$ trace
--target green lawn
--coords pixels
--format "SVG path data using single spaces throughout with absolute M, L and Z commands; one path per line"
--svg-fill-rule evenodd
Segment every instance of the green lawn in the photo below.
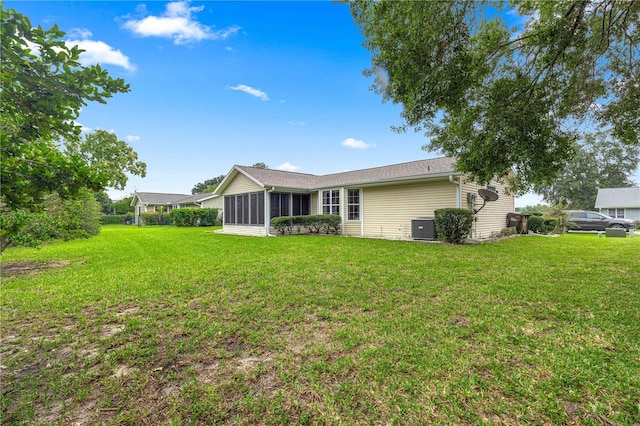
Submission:
M 2 255 L 3 271 L 8 272 L 11 261 L 47 263 L 56 268 L 2 279 L 1 344 L 2 423 L 45 424 L 373 424 L 640 424 L 640 238 L 608 239 L 589 234 L 554 237 L 517 237 L 494 243 L 461 246 L 325 236 L 243 237 L 215 234 L 199 228 L 105 226 L 99 236 L 86 240 L 53 244 L 37 249 L 9 249 Z

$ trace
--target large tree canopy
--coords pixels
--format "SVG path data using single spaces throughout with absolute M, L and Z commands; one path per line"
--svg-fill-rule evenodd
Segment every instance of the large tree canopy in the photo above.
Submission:
M 124 189 L 128 180 L 127 172 L 137 176 L 145 177 L 146 173 L 146 163 L 138 160 L 138 154 L 124 141 L 118 139 L 116 135 L 108 131 L 99 129 L 94 132 L 87 134 L 80 140 L 66 141 L 65 145 L 68 152 L 78 157 L 83 161 L 90 166 L 92 170 L 99 172 L 107 176 L 107 186 L 120 190 Z
M 129 86 L 121 79 L 113 79 L 99 66 L 82 67 L 78 61 L 81 50 L 76 46 L 68 47 L 62 39 L 64 33 L 55 26 L 47 30 L 40 27 L 33 28 L 28 18 L 14 10 L 2 8 L 0 25 L 1 61 L 0 76 L 2 90 L 0 100 L 0 132 L 2 201 L 10 208 L 31 207 L 42 199 L 43 194 L 56 192 L 63 197 L 74 194 L 84 187 L 94 190 L 101 190 L 109 184 L 109 176 L 99 170 L 94 170 L 78 155 L 60 150 L 62 141 L 80 141 L 81 127 L 75 122 L 82 107 L 89 102 L 103 103 L 114 94 L 129 91 Z
M 632 187 L 635 183 L 629 178 L 638 165 L 638 158 L 640 154 L 640 148 L 627 146 L 614 140 L 606 133 L 588 134 L 576 148 L 576 155 L 566 164 L 552 184 L 534 188 L 549 203 L 556 204 L 564 200 L 572 209 L 594 209 L 598 188 Z
M 486 183 L 494 177 L 507 178 L 511 170 L 516 170 L 517 180 L 510 182 L 513 189 L 521 192 L 551 182 L 575 153 L 575 142 L 585 129 L 610 128 L 614 138 L 630 145 L 638 145 L 640 98 L 640 1 L 537 1 L 489 2 L 456 0 L 403 2 L 384 0 L 351 0 L 350 4 L 353 17 L 365 37 L 365 46 L 373 53 L 372 66 L 364 74 L 376 77 L 373 88 L 384 100 L 402 104 L 403 123 L 396 129 L 403 130 L 412 127 L 425 133 L 430 140 L 425 147 L 458 158 L 458 169 L 468 173 L 479 183 Z

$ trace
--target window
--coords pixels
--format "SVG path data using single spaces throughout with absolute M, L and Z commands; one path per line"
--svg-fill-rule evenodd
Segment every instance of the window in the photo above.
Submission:
M 256 193 L 251 193 L 231 195 L 224 196 L 224 223 L 228 225 L 264 225 L 264 192 L 258 192 Z
M 340 190 L 329 190 L 322 192 L 322 208 L 323 214 L 333 214 L 340 215 Z
M 297 194 L 293 193 L 292 196 L 292 216 L 303 215 L 310 215 L 310 194 Z
M 290 193 L 271 193 L 270 202 L 271 218 L 282 216 L 290 216 L 289 205 Z
M 608 209 L 608 215 L 613 218 L 624 218 L 624 208 L 612 208 Z
M 356 221 L 360 220 L 360 193 L 359 189 L 349 189 L 348 192 L 347 203 L 348 201 L 347 209 L 348 207 L 348 215 L 347 219 L 350 220 Z

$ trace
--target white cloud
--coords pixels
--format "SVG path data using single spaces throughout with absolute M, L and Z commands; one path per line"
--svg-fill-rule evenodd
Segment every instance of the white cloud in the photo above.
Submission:
M 368 144 L 361 140 L 359 140 L 352 138 L 348 138 L 343 141 L 342 142 L 342 146 L 355 149 L 360 149 L 362 150 L 370 148 L 375 147 L 375 144 Z
M 298 122 L 290 121 L 289 124 L 293 126 L 306 126 L 306 122 Z
M 98 64 L 110 64 L 119 66 L 130 71 L 135 71 L 135 66 L 131 64 L 130 59 L 119 50 L 112 47 L 102 41 L 90 40 L 92 33 L 86 29 L 75 28 L 68 32 L 70 39 L 64 42 L 69 47 L 77 46 L 85 52 L 80 53 L 79 62 L 84 66 L 88 66 Z
M 293 165 L 288 162 L 285 162 L 277 167 L 276 169 L 278 170 L 295 172 L 301 169 L 301 167 Z
M 128 142 L 136 142 L 140 140 L 141 138 L 140 136 L 132 135 L 127 135 L 126 138 Z
M 141 36 L 146 37 L 152 36 L 157 37 L 172 38 L 175 44 L 186 44 L 196 42 L 207 39 L 215 40 L 219 39 L 223 40 L 235 34 L 239 31 L 240 27 L 236 26 L 232 26 L 221 30 L 214 30 L 210 27 L 199 22 L 193 18 L 192 14 L 202 11 L 205 6 L 190 7 L 189 1 L 178 1 L 169 3 L 166 6 L 165 12 L 159 16 L 148 16 L 139 20 L 133 19 L 129 19 L 124 23 L 123 27 Z
M 269 99 L 266 93 L 258 89 L 253 88 L 249 86 L 241 84 L 228 88 L 231 90 L 241 91 L 251 95 L 255 97 L 259 98 L 263 101 L 268 101 Z

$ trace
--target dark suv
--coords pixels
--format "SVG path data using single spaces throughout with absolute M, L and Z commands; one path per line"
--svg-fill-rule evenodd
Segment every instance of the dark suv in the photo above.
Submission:
M 635 229 L 636 225 L 635 221 L 628 219 L 617 219 L 597 212 L 589 211 L 567 211 L 567 222 L 568 220 L 567 230 L 578 230 L 591 231 L 589 230 L 603 231 L 607 228 Z

